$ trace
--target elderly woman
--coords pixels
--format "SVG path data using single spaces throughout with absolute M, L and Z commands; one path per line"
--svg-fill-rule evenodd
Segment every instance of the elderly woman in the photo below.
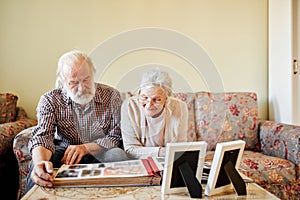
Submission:
M 141 158 L 149 156 L 158 157 L 165 157 L 165 147 L 167 143 L 183 142 L 187 142 L 188 114 L 187 105 L 182 101 L 176 98 L 172 97 L 172 80 L 167 72 L 158 68 L 147 71 L 142 77 L 138 94 L 129 98 L 123 102 L 121 110 L 121 129 L 125 151 L 133 158 Z

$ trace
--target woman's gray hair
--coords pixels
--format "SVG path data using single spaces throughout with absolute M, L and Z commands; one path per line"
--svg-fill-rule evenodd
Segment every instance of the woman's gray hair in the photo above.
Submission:
M 140 89 L 145 87 L 154 86 L 160 86 L 164 88 L 167 96 L 171 96 L 172 94 L 172 80 L 170 76 L 167 71 L 161 69 L 157 67 L 158 68 L 155 68 L 145 72 L 142 76 L 140 82 Z M 140 93 L 140 90 L 139 91 Z
M 90 58 L 84 53 L 78 50 L 72 50 L 70 51 L 65 53 L 60 57 L 58 61 L 58 65 L 56 75 L 56 82 L 55 84 L 56 88 L 63 88 L 64 86 L 65 79 L 64 74 L 66 73 L 70 73 L 72 69 L 73 64 L 81 61 L 82 59 L 83 58 L 88 64 L 94 76 L 96 70 Z

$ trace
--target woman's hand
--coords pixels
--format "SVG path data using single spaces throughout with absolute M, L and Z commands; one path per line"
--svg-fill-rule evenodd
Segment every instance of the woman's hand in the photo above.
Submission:
M 158 156 L 161 157 L 165 157 L 166 152 L 166 148 L 164 147 L 160 147 L 159 149 Z

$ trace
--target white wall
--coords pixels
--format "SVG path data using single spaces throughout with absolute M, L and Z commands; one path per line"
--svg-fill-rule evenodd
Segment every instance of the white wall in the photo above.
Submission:
M 18 105 L 23 106 L 31 117 L 35 117 L 35 109 L 40 95 L 54 87 L 57 60 L 61 54 L 75 48 L 91 53 L 101 44 L 119 33 L 145 27 L 155 27 L 172 30 L 192 39 L 205 51 L 215 66 L 221 78 L 225 91 L 252 91 L 258 93 L 259 111 L 259 117 L 268 118 L 268 83 L 267 66 L 268 58 L 267 23 L 268 0 L 168 0 L 112 0 L 54 0 L 50 1 L 38 0 L 1 0 L 0 8 L 0 92 L 13 92 L 19 96 Z M 178 74 L 183 76 L 191 86 L 192 90 L 207 90 L 207 84 L 202 80 L 208 77 L 202 76 L 185 60 L 169 52 L 154 50 L 146 50 L 142 51 L 135 51 L 122 56 L 113 62 L 107 72 L 100 80 L 106 83 L 116 85 L 125 73 L 129 72 L 132 68 L 150 63 L 158 63 L 169 67 Z M 199 52 L 194 52 L 193 56 L 197 57 Z

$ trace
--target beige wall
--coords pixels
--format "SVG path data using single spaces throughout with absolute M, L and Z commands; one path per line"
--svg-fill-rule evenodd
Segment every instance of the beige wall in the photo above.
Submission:
M 194 40 L 205 50 L 213 62 L 222 79 L 225 91 L 252 91 L 258 93 L 259 109 L 260 118 L 267 118 L 268 85 L 267 62 L 267 0 L 130 0 L 66 0 L 62 1 L 30 0 L 25 1 L 11 0 L 0 0 L 0 92 L 12 92 L 19 96 L 18 105 L 24 107 L 31 117 L 35 117 L 35 109 L 40 95 L 54 87 L 57 60 L 62 53 L 75 48 L 91 53 L 102 43 L 113 36 L 123 32 L 145 27 L 154 27 L 176 31 Z M 134 67 L 149 63 L 159 63 L 173 68 L 189 82 L 193 90 L 206 90 L 207 88 L 201 79 L 201 75 L 197 76 L 189 65 L 179 57 L 166 52 L 151 50 L 133 52 L 118 59 L 110 67 L 100 81 L 112 85 L 116 85 L 122 76 Z

